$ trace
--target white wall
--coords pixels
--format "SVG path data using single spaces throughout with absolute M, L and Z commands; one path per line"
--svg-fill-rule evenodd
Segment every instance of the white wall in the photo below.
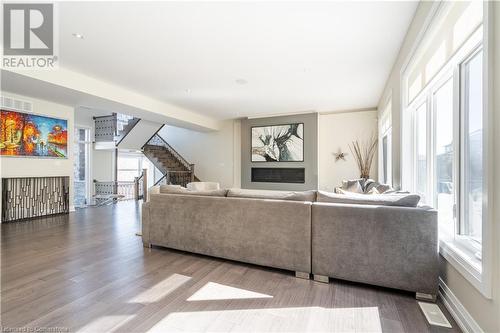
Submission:
M 74 109 L 71 107 L 25 96 L 18 95 L 2 92 L 3 96 L 9 97 L 33 103 L 33 113 L 60 118 L 68 120 L 68 158 L 63 159 L 43 158 L 15 157 L 0 157 L 0 171 L 1 177 L 33 177 L 56 176 L 70 176 L 70 206 L 73 210 L 73 143 L 74 113 Z
M 241 127 L 241 122 L 238 120 L 228 120 L 221 122 L 220 130 L 209 132 L 200 132 L 172 126 L 164 126 L 159 134 L 176 150 L 189 162 L 195 164 L 195 175 L 203 181 L 212 181 L 219 182 L 221 186 L 226 188 L 235 187 L 240 187 L 241 181 L 241 141 L 240 137 Z
M 91 149 L 91 159 L 92 163 L 91 178 L 92 180 L 105 181 L 114 181 L 114 168 L 113 170 L 115 152 L 112 150 L 101 150 Z
M 364 141 L 368 140 L 373 136 L 377 137 L 378 128 L 377 117 L 377 110 L 372 111 L 352 112 L 340 113 L 320 114 L 318 120 L 319 124 L 318 128 L 319 162 L 319 178 L 318 187 L 320 190 L 333 191 L 334 187 L 341 185 L 342 179 L 350 179 L 359 178 L 360 174 L 353 155 L 348 146 L 355 140 Z M 373 161 L 370 177 L 374 179 L 378 178 L 377 165 L 377 156 Z M 336 162 L 334 154 L 340 150 L 347 153 L 346 161 L 340 160 Z
M 122 140 L 118 146 L 121 149 L 127 149 L 140 150 L 145 143 L 151 138 L 162 125 L 161 123 L 152 122 L 147 120 L 141 119 L 131 130 L 127 136 Z
M 492 264 L 492 299 L 487 299 L 448 262 L 441 256 L 441 271 L 440 275 L 443 280 L 478 325 L 486 332 L 500 332 L 500 177 L 496 177 L 491 184 L 494 190 L 488 204 L 494 207 L 492 219 L 493 227 L 491 236 L 493 247 L 491 260 Z M 401 102 L 400 75 L 402 66 L 410 53 L 420 31 L 424 24 L 433 4 L 432 2 L 420 2 L 414 18 L 386 86 L 379 105 L 379 110 L 381 110 L 388 95 L 392 94 L 393 153 L 393 178 L 395 184 L 400 184 L 401 179 L 400 164 L 401 138 Z M 495 59 L 494 67 L 489 73 L 494 76 L 494 85 L 492 91 L 494 98 L 494 118 L 490 123 L 488 130 L 494 133 L 494 145 L 490 155 L 493 170 L 500 170 L 500 114 L 497 110 L 500 110 L 500 73 L 500 3 L 491 1 L 491 6 L 494 10 L 494 31 L 495 35 L 491 40 L 495 44 L 491 46 L 494 50 L 493 59 Z

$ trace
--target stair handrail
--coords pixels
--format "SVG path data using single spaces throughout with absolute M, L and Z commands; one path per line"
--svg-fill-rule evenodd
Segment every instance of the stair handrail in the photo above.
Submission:
M 191 164 L 169 144 L 158 134 L 157 133 L 151 137 L 145 145 L 161 146 L 165 147 L 175 158 L 177 158 L 191 173 L 193 168 L 193 164 Z M 160 144 L 155 144 L 158 143 Z
M 167 171 L 159 180 L 154 183 L 154 186 L 156 186 L 160 184 L 164 179 L 168 179 L 166 180 L 167 186 L 169 183 L 169 179 L 172 173 L 173 174 L 180 174 L 184 173 L 186 174 L 190 174 L 191 180 L 192 181 L 193 181 L 192 176 L 192 171 L 187 171 L 173 170 L 171 171 Z
M 134 180 L 134 194 L 135 200 L 139 200 L 142 199 L 146 200 L 148 187 L 147 186 L 147 169 L 142 169 L 142 171 L 139 177 L 135 177 Z
M 142 119 L 134 117 L 130 120 L 130 121 L 128 125 L 131 125 L 127 127 L 127 126 L 123 129 L 122 133 L 119 133 L 117 128 L 117 134 L 115 138 L 116 146 L 118 146 L 132 130 L 140 121 Z M 125 131 L 126 128 L 126 133 Z

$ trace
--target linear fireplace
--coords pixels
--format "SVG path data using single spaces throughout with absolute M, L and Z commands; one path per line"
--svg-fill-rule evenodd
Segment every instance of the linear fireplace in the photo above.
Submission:
M 2 178 L 2 222 L 14 221 L 36 217 L 64 213 L 69 213 L 69 176 L 63 176 L 61 177 L 36 177 L 14 178 Z
M 260 182 L 283 183 L 305 183 L 305 168 L 257 168 L 253 167 L 251 170 L 251 182 Z

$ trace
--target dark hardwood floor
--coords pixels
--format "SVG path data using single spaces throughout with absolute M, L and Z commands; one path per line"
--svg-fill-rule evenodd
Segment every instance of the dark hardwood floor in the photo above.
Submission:
M 336 280 L 326 284 L 295 278 L 292 272 L 276 270 L 160 248 L 146 249 L 135 233 L 140 227 L 140 208 L 135 202 L 123 202 L 112 206 L 84 209 L 71 214 L 21 222 L 1 224 L 1 328 L 28 327 L 40 329 L 50 327 L 51 331 L 128 332 L 261 331 L 300 332 L 306 331 L 323 332 L 459 332 L 457 325 L 442 305 L 438 303 L 454 327 L 450 329 L 431 327 L 426 321 L 418 306 L 413 294 Z

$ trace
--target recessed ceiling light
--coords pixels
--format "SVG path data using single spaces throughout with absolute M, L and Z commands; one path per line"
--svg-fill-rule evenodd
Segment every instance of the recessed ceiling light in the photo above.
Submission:
M 76 33 L 71 34 L 76 38 L 80 39 L 84 39 L 84 36 L 82 34 Z
M 248 83 L 248 81 L 244 79 L 239 78 L 241 79 L 236 79 L 235 81 L 237 84 L 244 85 Z

